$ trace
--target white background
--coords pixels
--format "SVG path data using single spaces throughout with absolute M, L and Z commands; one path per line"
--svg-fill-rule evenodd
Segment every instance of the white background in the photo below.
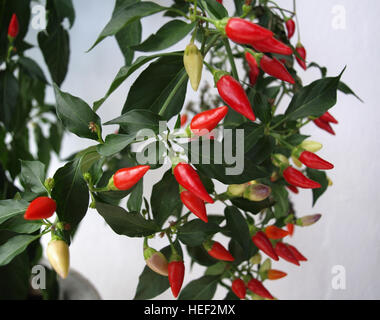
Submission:
M 380 258 L 380 213 L 378 208 L 379 194 L 378 182 L 379 178 L 378 161 L 380 154 L 378 128 L 380 124 L 378 106 L 379 45 L 378 38 L 380 5 L 378 1 L 368 0 L 359 1 L 351 0 L 330 1 L 304 0 L 298 2 L 298 11 L 301 27 L 302 41 L 308 52 L 308 60 L 317 62 L 328 67 L 329 75 L 336 76 L 347 65 L 343 79 L 366 103 L 361 103 L 353 97 L 339 94 L 337 106 L 331 112 L 339 121 L 339 125 L 334 127 L 338 136 L 333 137 L 311 124 L 305 129 L 305 133 L 313 135 L 313 139 L 324 143 L 324 148 L 318 154 L 335 164 L 335 169 L 328 174 L 335 183 L 318 202 L 315 208 L 311 208 L 311 191 L 303 191 L 294 199 L 298 215 L 322 213 L 323 217 L 318 224 L 308 228 L 297 228 L 294 236 L 289 242 L 296 245 L 310 260 L 299 267 L 284 262 L 274 263 L 275 268 L 288 272 L 287 278 L 266 284 L 273 294 L 280 299 L 380 299 L 380 279 L 378 275 Z M 71 247 L 71 265 L 93 283 L 104 299 L 132 299 L 138 282 L 138 277 L 145 264 L 142 255 L 142 240 L 118 236 L 106 225 L 102 217 L 93 210 L 89 210 Z M 85 53 L 95 40 L 111 16 L 114 1 L 93 1 L 75 0 L 74 4 L 77 17 L 74 26 L 70 32 L 71 52 L 69 71 L 62 89 L 82 98 L 90 104 L 103 96 L 118 70 L 124 63 L 114 38 L 107 38 L 89 53 Z M 117 90 L 104 104 L 99 112 L 103 123 L 119 115 L 130 85 L 136 77 L 137 72 Z M 91 144 L 91 142 L 69 134 L 64 139 L 62 158 Z M 346 290 L 334 290 L 332 286 L 332 268 L 337 265 L 344 266 L 346 273 Z M 159 15 L 144 19 L 143 39 L 160 27 L 164 21 Z M 146 175 L 144 187 L 146 195 L 150 194 L 151 186 L 159 180 L 162 171 L 157 170 Z M 196 267 L 190 272 L 188 260 L 184 285 L 202 274 L 204 268 Z M 336 12 L 343 9 L 346 21 L 346 29 L 333 28 Z M 312 69 L 304 72 L 300 69 L 305 85 L 319 78 L 319 71 Z M 43 65 L 42 58 L 38 49 L 32 49 L 28 53 Z M 187 43 L 187 39 L 169 50 L 182 50 Z M 31 31 L 27 38 L 36 45 L 36 31 Z M 221 206 L 207 206 L 210 213 L 220 212 Z M 278 0 L 278 4 L 291 9 L 291 1 Z M 50 174 L 62 165 L 55 158 Z M 157 298 L 161 299 L 172 299 L 169 290 Z M 219 289 L 215 298 L 222 299 L 225 294 L 225 289 Z M 166 242 L 151 242 L 158 248 L 165 246 Z M 189 99 L 196 99 L 189 85 Z M 170 0 L 155 1 L 163 5 L 168 5 Z M 224 0 L 228 7 L 232 8 L 232 0 Z M 115 128 L 105 128 L 105 133 L 111 133 Z M 51 89 L 48 97 L 53 101 Z M 221 192 L 226 188 L 219 185 Z M 45 246 L 49 239 L 43 239 Z

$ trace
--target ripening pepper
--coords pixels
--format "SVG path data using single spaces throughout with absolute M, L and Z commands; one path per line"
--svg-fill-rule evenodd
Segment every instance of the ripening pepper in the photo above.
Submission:
M 264 232 L 260 231 L 258 231 L 252 238 L 253 243 L 255 244 L 258 249 L 262 251 L 271 258 L 277 261 L 279 260 L 278 256 L 275 251 L 270 241 Z
M 243 197 L 245 191 L 248 186 L 247 184 L 241 184 L 239 185 L 229 185 L 227 189 L 227 193 L 229 197 Z
M 288 39 L 291 39 L 295 32 L 295 27 L 296 29 L 295 23 L 293 19 L 288 19 L 285 24 L 286 26 L 287 31 L 287 35 Z
M 273 32 L 259 25 L 247 20 L 240 18 L 230 18 L 225 26 L 225 33 L 229 39 L 236 43 L 241 44 L 251 45 L 253 41 L 260 41 L 269 38 L 273 36 Z
M 54 213 L 56 210 L 56 204 L 55 200 L 52 199 L 44 196 L 45 197 L 39 197 L 33 200 L 29 205 L 24 215 L 24 219 L 29 220 L 38 220 L 50 218 Z
M 183 62 L 184 62 L 185 69 L 189 77 L 190 83 L 194 91 L 197 91 L 201 80 L 202 75 L 203 63 L 203 59 L 202 55 L 194 43 L 190 43 L 186 48 L 184 52 Z
M 148 246 L 144 244 L 144 258 L 147 266 L 153 271 L 159 274 L 164 276 L 168 276 L 168 262 L 165 256 L 160 252 L 159 252 L 153 248 L 149 247 Z
M 203 185 L 201 180 L 195 169 L 191 168 L 193 167 L 188 164 L 183 162 L 179 162 L 175 167 L 173 171 L 174 176 L 177 181 L 182 187 L 191 192 L 196 196 L 206 202 L 210 203 L 214 203 L 214 201 L 207 192 Z
M 267 276 L 269 280 L 277 280 L 282 278 L 288 275 L 284 272 L 279 270 L 271 269 L 267 271 Z
M 303 163 L 306 166 L 313 169 L 323 170 L 327 170 L 335 168 L 334 167 L 334 165 L 328 162 L 321 158 L 317 155 L 311 152 L 307 151 L 303 151 L 300 155 L 299 157 L 299 161 Z
M 10 21 L 8 28 L 8 36 L 11 38 L 16 38 L 19 32 L 19 23 L 16 14 L 13 14 Z
M 47 257 L 50 263 L 53 268 L 57 273 L 63 279 L 67 277 L 69 271 L 70 259 L 69 248 L 66 242 L 62 240 L 53 239 L 49 243 L 47 247 Z
M 307 261 L 307 258 L 302 255 L 298 250 L 298 249 L 293 246 L 289 244 L 287 244 L 287 246 L 292 253 L 295 258 L 299 261 Z
M 270 293 L 263 285 L 259 280 L 253 278 L 248 282 L 247 286 L 249 290 L 258 295 L 267 299 L 269 299 L 273 300 L 274 298 Z
M 327 111 L 318 119 L 320 119 L 326 122 L 331 123 L 338 124 L 338 121 Z
M 307 69 L 306 60 L 306 54 L 307 56 L 306 50 L 302 44 L 300 43 L 298 43 L 296 47 L 296 51 L 302 59 L 301 59 L 297 56 L 296 55 L 296 59 L 299 65 L 305 70 Z
M 301 172 L 297 170 L 290 166 L 283 171 L 283 176 L 286 181 L 290 184 L 295 186 L 298 187 L 306 189 L 314 189 L 322 187 L 319 183 L 312 180 L 308 178 Z
M 150 165 L 138 165 L 138 166 L 127 168 L 123 168 L 116 171 L 114 175 L 110 178 L 108 186 L 110 190 L 127 190 L 133 187 L 146 173 L 150 169 Z
M 198 114 L 193 118 L 190 124 L 190 129 L 195 135 L 202 136 L 211 132 L 218 124 L 228 113 L 228 106 L 223 106 L 221 107 L 205 111 Z
M 304 216 L 296 220 L 296 225 L 301 226 L 309 226 L 314 224 L 318 221 L 319 221 L 322 216 L 321 214 L 314 214 L 312 215 Z
M 315 141 L 309 140 L 304 140 L 300 145 L 301 148 L 307 151 L 312 152 L 316 152 L 322 149 L 323 145 L 320 143 Z
M 289 236 L 293 236 L 294 232 L 294 224 L 292 223 L 287 223 L 286 225 L 287 231 L 288 229 Z
M 286 231 L 282 229 L 275 226 L 276 225 L 271 225 L 267 227 L 266 227 L 265 231 L 266 235 L 269 239 L 276 240 L 278 240 L 288 236 L 289 233 Z
M 210 240 L 204 242 L 203 245 L 209 255 L 216 259 L 224 261 L 234 261 L 235 259 L 228 250 L 223 247 L 219 242 Z
M 299 192 L 298 188 L 292 185 L 286 185 L 287 188 L 292 192 L 296 194 L 300 193 Z
M 168 278 L 172 293 L 176 299 L 181 289 L 183 283 L 185 271 L 185 268 L 183 260 L 177 253 L 174 253 L 170 259 L 170 261 L 168 265 Z
M 256 50 L 265 53 L 275 53 L 285 55 L 292 55 L 293 52 L 291 48 L 280 41 L 272 37 L 261 41 L 255 41 L 252 45 Z
M 278 242 L 275 247 L 275 251 L 278 256 L 285 260 L 298 266 L 300 265 L 297 259 L 293 254 L 291 250 L 282 242 Z
M 232 283 L 231 289 L 239 299 L 244 299 L 246 295 L 246 287 L 244 281 L 240 279 L 235 279 Z
M 247 118 L 252 121 L 256 120 L 252 107 L 245 91 L 238 81 L 231 76 L 227 74 L 225 74 L 218 79 L 216 83 L 217 88 L 220 96 L 226 103 L 229 106 L 234 110 Z
M 331 126 L 328 122 L 324 121 L 319 118 L 320 119 L 317 119 L 313 120 L 314 124 L 323 130 L 333 135 L 335 135 L 335 133 L 332 127 Z
M 263 201 L 269 197 L 272 191 L 270 187 L 266 185 L 257 183 L 255 184 L 249 185 L 245 190 L 243 197 L 248 200 L 252 201 L 257 202 Z
M 181 192 L 180 196 L 181 200 L 186 207 L 200 219 L 206 223 L 208 222 L 208 218 L 207 216 L 206 209 L 204 201 L 193 194 L 192 192 L 186 190 Z

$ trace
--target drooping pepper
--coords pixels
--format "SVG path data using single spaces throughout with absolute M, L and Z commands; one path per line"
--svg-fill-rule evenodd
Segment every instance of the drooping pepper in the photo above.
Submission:
M 296 47 L 296 51 L 302 59 L 301 59 L 297 56 L 296 55 L 296 59 L 299 65 L 305 70 L 307 69 L 306 60 L 306 54 L 307 56 L 306 50 L 302 44 L 300 43 L 298 43 Z
M 227 249 L 222 246 L 219 242 L 211 240 L 203 242 L 203 245 L 209 255 L 216 259 L 224 261 L 234 261 L 235 259 Z
M 291 39 L 293 36 L 295 32 L 295 27 L 296 29 L 295 23 L 293 19 L 288 19 L 285 24 L 286 26 L 287 31 L 287 35 L 288 39 Z
M 66 242 L 62 240 L 56 239 L 52 239 L 49 243 L 47 247 L 46 252 L 48 260 L 53 268 L 62 279 L 66 278 L 69 272 L 70 258 L 69 248 Z
M 273 32 L 259 25 L 247 20 L 240 18 L 230 18 L 227 23 L 225 27 L 225 32 L 228 38 L 234 42 L 239 44 L 243 44 L 250 45 L 255 41 L 260 41 L 269 38 L 273 36 Z
M 244 281 L 238 278 L 232 282 L 231 290 L 235 293 L 238 298 L 243 299 L 245 298 L 246 294 L 246 287 Z
M 190 83 L 194 91 L 197 91 L 201 80 L 202 75 L 203 63 L 203 59 L 202 55 L 194 43 L 190 43 L 185 49 L 183 58 L 185 69 L 189 77 Z
M 338 121 L 327 111 L 318 119 L 320 119 L 326 122 L 331 123 L 338 124 Z
M 259 70 L 258 64 L 255 58 L 247 51 L 246 50 L 245 57 L 247 62 L 249 66 L 249 75 L 250 83 L 253 87 L 256 83 L 260 73 L 260 68 Z
M 292 223 L 287 223 L 286 225 L 287 231 L 288 229 L 289 236 L 293 236 L 294 232 L 294 224 Z
M 253 243 L 255 244 L 258 249 L 262 251 L 266 254 L 271 258 L 277 261 L 279 260 L 278 256 L 275 251 L 270 241 L 264 232 L 260 231 L 258 231 L 252 238 Z
M 168 262 L 165 256 L 160 252 L 148 246 L 146 238 L 145 237 L 144 246 L 144 251 L 143 251 L 146 264 L 151 270 L 159 274 L 164 276 L 168 276 Z
M 302 255 L 298 250 L 298 249 L 293 246 L 289 244 L 287 244 L 287 246 L 292 253 L 295 258 L 299 261 L 307 261 L 307 258 Z
M 259 280 L 252 278 L 248 283 L 247 285 L 249 290 L 258 295 L 264 298 L 273 300 L 274 298 L 270 293 L 263 285 Z
M 16 38 L 19 32 L 19 23 L 16 14 L 12 14 L 12 15 L 8 28 L 8 36 L 11 38 Z
M 195 169 L 194 169 L 188 164 L 183 162 L 179 162 L 176 166 L 173 171 L 174 176 L 177 181 L 182 187 L 191 192 L 196 196 L 206 202 L 210 203 L 214 203 L 214 201 L 207 192 L 203 185 L 201 180 Z
M 185 271 L 185 268 L 183 260 L 177 253 L 173 253 L 169 263 L 168 266 L 168 278 L 172 293 L 176 299 L 181 289 L 183 283 Z
M 279 270 L 271 269 L 267 271 L 267 276 L 269 280 L 277 280 L 282 278 L 288 275 L 284 272 Z
M 193 194 L 192 192 L 186 190 L 181 192 L 180 196 L 181 200 L 186 207 L 199 218 L 206 223 L 208 222 L 208 218 L 207 216 L 206 209 L 204 201 Z
M 285 55 L 292 55 L 293 52 L 291 48 L 280 41 L 272 37 L 261 41 L 256 41 L 252 43 L 252 46 L 258 51 L 265 53 L 275 53 Z
M 286 185 L 287 188 L 292 192 L 296 194 L 300 193 L 299 192 L 298 188 L 292 185 Z
M 265 231 L 266 235 L 269 239 L 278 240 L 288 236 L 289 233 L 286 231 L 282 229 L 275 226 L 275 225 L 271 225 L 267 227 L 266 227 Z
M 33 200 L 29 205 L 24 215 L 24 219 L 29 220 L 38 220 L 50 218 L 54 213 L 56 210 L 56 201 L 48 197 L 42 196 L 44 197 L 39 197 Z
M 297 170 L 290 166 L 283 171 L 283 176 L 286 181 L 290 184 L 295 186 L 298 187 L 306 189 L 314 189 L 322 187 L 319 183 L 312 180 L 308 178 L 301 172 Z
M 228 112 L 228 106 L 223 106 L 221 107 L 205 111 L 196 115 L 192 120 L 190 124 L 190 128 L 192 132 L 196 135 L 201 136 L 210 133 L 227 114 Z
M 313 120 L 314 124 L 323 130 L 333 135 L 335 135 L 335 133 L 332 127 L 331 126 L 328 122 L 324 121 L 319 118 L 320 119 L 317 119 Z
M 333 169 L 334 165 L 328 162 L 321 158 L 317 155 L 311 152 L 307 151 L 302 151 L 299 157 L 299 161 L 301 162 L 308 167 L 314 169 L 322 170 L 326 170 Z
M 238 81 L 228 74 L 225 74 L 218 79 L 217 79 L 216 84 L 219 94 L 226 103 L 229 106 L 237 112 L 241 114 L 250 120 L 255 122 L 256 118 L 246 93 Z
M 187 114 L 183 114 L 182 116 L 181 114 L 180 121 L 180 126 L 183 127 L 187 122 L 188 118 Z
M 114 190 L 127 190 L 133 187 L 146 173 L 150 169 L 150 165 L 139 165 L 137 166 L 128 168 L 124 168 L 120 169 L 111 177 L 108 185 L 109 189 Z
M 319 221 L 322 216 L 321 214 L 314 214 L 312 215 L 304 216 L 296 220 L 296 224 L 299 226 L 309 226 L 314 224 L 318 221 Z
M 275 251 L 278 256 L 285 260 L 298 266 L 300 265 L 297 259 L 286 245 L 282 242 L 278 242 L 275 247 Z

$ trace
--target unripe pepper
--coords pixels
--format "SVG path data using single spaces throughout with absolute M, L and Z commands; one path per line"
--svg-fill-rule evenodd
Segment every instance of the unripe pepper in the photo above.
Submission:
M 263 285 L 259 280 L 252 278 L 248 283 L 248 289 L 254 293 L 262 297 L 273 300 L 274 298 L 270 293 Z
M 11 38 L 16 38 L 19 32 L 19 23 L 16 14 L 13 14 L 10 21 L 8 29 L 8 36 Z
M 184 56 L 183 58 L 185 69 L 189 77 L 190 81 L 190 83 L 194 91 L 197 91 L 201 80 L 202 75 L 203 63 L 203 59 L 202 55 L 195 44 L 194 43 L 190 43 L 186 48 L 184 52 Z
M 56 201 L 48 197 L 39 197 L 35 199 L 34 199 L 29 205 L 24 215 L 24 219 L 29 220 L 38 220 L 50 218 L 54 213 L 56 210 Z
M 285 260 L 298 266 L 300 265 L 297 259 L 293 254 L 291 250 L 282 242 L 278 242 L 275 247 L 275 251 L 278 256 Z
M 244 194 L 244 198 L 251 201 L 258 202 L 262 201 L 266 199 L 270 196 L 271 192 L 271 188 L 269 186 L 262 184 L 260 184 L 256 183 L 258 184 L 249 185 L 245 190 Z
M 262 251 L 277 262 L 279 259 L 270 241 L 264 232 L 260 231 L 258 231 L 252 238 L 253 243 L 255 244 L 258 249 Z
M 153 271 L 163 276 L 168 276 L 168 262 L 165 256 L 160 252 L 159 252 L 153 248 L 149 247 L 145 244 L 144 245 L 144 258 L 147 266 Z
M 309 140 L 304 140 L 300 145 L 301 148 L 307 151 L 312 152 L 316 152 L 322 149 L 323 145 L 320 143 L 315 141 Z
M 190 128 L 192 132 L 196 135 L 201 136 L 210 133 L 227 114 L 228 112 L 228 106 L 223 106 L 221 107 L 205 111 L 196 115 L 192 120 L 190 124 Z
M 210 203 L 214 203 L 214 201 L 207 192 L 205 188 L 202 183 L 202 182 L 197 173 L 189 164 L 183 162 L 179 162 L 176 166 L 173 171 L 174 176 L 177 181 L 182 187 L 191 192 L 196 196 L 206 202 Z
M 265 53 L 275 53 L 285 55 L 292 55 L 293 52 L 291 48 L 280 41 L 272 37 L 273 38 L 268 38 L 264 40 L 260 41 L 255 41 L 252 45 L 256 50 Z
M 272 76 L 289 83 L 293 84 L 296 82 L 295 81 L 286 68 L 280 61 L 275 58 L 271 58 L 265 55 L 261 58 L 260 62 L 260 66 L 263 71 Z
M 298 250 L 298 249 L 293 246 L 289 244 L 287 244 L 287 246 L 294 256 L 298 261 L 307 261 L 307 258 L 302 255 Z
M 291 157 L 293 162 L 297 167 L 302 168 L 303 165 L 302 164 L 299 160 L 298 158 L 293 155 Z
M 292 223 L 287 223 L 286 225 L 287 231 L 288 229 L 289 236 L 293 236 L 294 232 L 294 224 Z
M 292 36 L 293 36 L 295 32 L 295 28 L 296 28 L 294 20 L 290 19 L 288 19 L 285 24 L 286 26 L 287 31 L 287 35 L 288 39 L 292 38 Z
M 278 240 L 288 236 L 289 233 L 286 231 L 282 229 L 275 226 L 275 225 L 271 225 L 267 227 L 266 227 L 265 231 L 266 235 L 269 239 Z
M 47 257 L 50 263 L 53 268 L 57 273 L 63 279 L 67 277 L 69 271 L 70 259 L 69 248 L 66 242 L 62 240 L 53 239 L 49 243 L 47 247 Z
M 296 220 L 296 224 L 299 226 L 308 226 L 312 225 L 318 221 L 323 216 L 320 214 L 316 214 L 312 215 L 304 216 L 300 218 L 299 218 Z
M 227 23 L 225 27 L 225 33 L 229 39 L 236 43 L 241 44 L 251 45 L 253 41 L 260 41 L 269 38 L 273 36 L 273 32 L 250 21 L 240 18 L 230 18 Z
M 194 195 L 192 192 L 186 190 L 181 192 L 180 196 L 181 200 L 186 207 L 200 219 L 206 223 L 208 222 L 208 221 L 205 204 L 203 200 Z
M 239 299 L 244 299 L 246 295 L 246 287 L 244 281 L 240 279 L 236 279 L 232 282 L 232 286 L 231 288 L 232 290 L 236 295 Z
M 308 178 L 301 172 L 297 170 L 290 166 L 283 171 L 283 176 L 284 178 L 288 183 L 297 187 L 308 189 L 314 189 L 322 187 L 319 183 L 312 180 Z
M 296 194 L 300 193 L 299 192 L 298 188 L 292 185 L 286 185 L 287 188 L 292 192 Z
M 320 119 L 326 122 L 332 122 L 330 123 L 338 124 L 338 121 L 327 111 L 318 119 Z
M 308 167 L 313 169 L 326 170 L 333 169 L 334 165 L 326 161 L 315 154 L 311 152 L 308 151 L 304 151 L 300 154 L 299 159 L 302 163 Z
M 248 186 L 247 184 L 241 184 L 239 185 L 229 185 L 227 189 L 227 193 L 229 197 L 243 197 L 245 191 Z
M 234 261 L 235 259 L 228 250 L 223 247 L 219 242 L 210 240 L 203 243 L 204 248 L 205 248 L 209 255 L 216 259 L 224 261 Z
M 176 299 L 181 289 L 183 283 L 185 271 L 185 268 L 183 260 L 177 253 L 173 253 L 168 266 L 168 278 L 172 293 Z
M 233 109 L 247 118 L 252 121 L 256 120 L 253 110 L 246 93 L 238 81 L 231 76 L 226 73 L 217 80 L 216 84 L 219 94 L 224 101 Z
M 126 168 L 119 169 L 111 178 L 108 185 L 109 189 L 114 190 L 127 190 L 133 187 L 146 173 L 150 169 L 150 165 L 139 165 L 134 167 Z
M 271 269 L 267 271 L 267 276 L 269 280 L 277 280 L 282 278 L 288 275 L 284 272 L 279 270 Z
M 301 59 L 297 56 L 296 55 L 296 59 L 299 65 L 305 70 L 307 69 L 306 60 L 306 54 L 307 56 L 306 50 L 302 44 L 300 43 L 298 43 L 296 47 L 296 51 L 302 59 Z
M 317 119 L 313 120 L 314 124 L 323 130 L 333 135 L 335 135 L 335 133 L 332 127 L 331 126 L 328 122 L 324 121 L 319 118 L 320 119 Z

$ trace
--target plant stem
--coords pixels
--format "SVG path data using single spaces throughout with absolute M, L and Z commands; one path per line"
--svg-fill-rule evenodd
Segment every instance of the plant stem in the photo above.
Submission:
M 228 57 L 231 65 L 233 77 L 237 80 L 239 79 L 239 78 L 236 66 L 233 55 L 230 44 L 229 45 L 229 41 L 226 37 L 223 41 L 225 45 L 227 52 Z

